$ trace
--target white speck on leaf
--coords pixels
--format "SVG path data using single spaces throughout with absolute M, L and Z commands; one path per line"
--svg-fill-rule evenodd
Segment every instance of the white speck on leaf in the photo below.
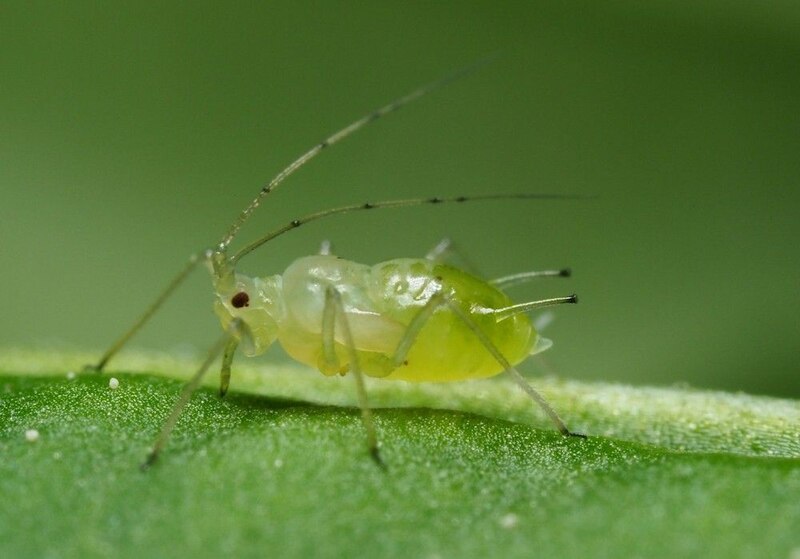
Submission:
M 508 530 L 513 529 L 517 527 L 519 523 L 519 518 L 516 514 L 512 513 L 508 513 L 499 519 L 499 523 L 501 527 Z

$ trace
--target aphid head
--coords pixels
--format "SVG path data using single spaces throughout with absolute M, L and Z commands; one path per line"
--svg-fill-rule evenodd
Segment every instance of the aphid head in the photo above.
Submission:
M 263 353 L 277 339 L 278 325 L 283 315 L 281 288 L 281 276 L 273 276 L 265 278 L 251 278 L 236 273 L 233 282 L 225 281 L 225 285 L 217 284 L 217 298 L 215 302 L 215 311 L 224 329 L 228 329 L 235 318 L 242 320 L 242 329 L 240 337 L 240 347 L 245 355 L 252 356 Z

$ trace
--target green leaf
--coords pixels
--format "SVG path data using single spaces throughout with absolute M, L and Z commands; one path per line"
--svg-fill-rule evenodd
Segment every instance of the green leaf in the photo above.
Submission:
M 503 380 L 442 384 L 368 383 L 387 471 L 377 468 L 366 453 L 359 411 L 353 407 L 352 378 L 327 378 L 292 365 L 236 365 L 230 393 L 223 401 L 214 394 L 215 377 L 194 397 L 159 462 L 144 474 L 138 467 L 192 367 L 191 361 L 150 354 L 132 356 L 113 364 L 113 374 L 67 377 L 67 371 L 91 360 L 89 355 L 6 351 L 0 354 L 0 556 L 7 557 L 249 557 L 699 557 L 795 557 L 800 551 L 800 403 L 791 401 L 677 388 L 642 388 L 533 379 L 573 428 L 589 435 L 589 439 L 564 439 L 516 388 Z M 36 429 L 38 440 L 26 440 L 26 431 Z M 120 381 L 117 389 L 108 388 L 111 375 Z

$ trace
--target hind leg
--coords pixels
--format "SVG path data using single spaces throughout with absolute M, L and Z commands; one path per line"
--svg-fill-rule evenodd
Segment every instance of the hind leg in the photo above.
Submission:
M 535 401 L 548 416 L 562 435 L 569 436 L 586 437 L 570 431 L 555 410 L 543 396 L 529 384 L 518 370 L 505 358 L 497 347 L 480 327 L 456 304 L 447 299 L 446 303 L 453 312 L 475 335 L 483 346 L 492 354 L 495 359 L 505 370 L 522 390 Z
M 484 331 L 462 310 L 460 306 L 448 298 L 443 292 L 439 291 L 431 297 L 427 303 L 411 321 L 392 358 L 395 367 L 401 366 L 425 324 L 437 309 L 443 307 L 448 307 L 458 319 L 466 325 L 475 335 L 478 340 L 511 377 L 519 387 L 539 405 L 552 421 L 561 434 L 568 436 L 583 436 L 570 431 L 555 410 L 539 392 L 534 389 L 505 357 Z M 544 302 L 533 302 L 527 304 L 534 306 Z

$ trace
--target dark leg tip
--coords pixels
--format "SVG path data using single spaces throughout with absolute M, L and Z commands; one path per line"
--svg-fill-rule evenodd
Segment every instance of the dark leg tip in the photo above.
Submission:
M 157 459 L 158 455 L 155 451 L 148 452 L 148 454 L 144 462 L 140 463 L 140 471 L 145 472 L 150 469 Z
M 85 374 L 98 374 L 102 373 L 104 364 L 102 363 L 98 363 L 96 364 L 87 364 L 82 368 L 81 372 Z
M 588 438 L 587 436 L 582 434 L 570 431 L 566 426 L 562 424 L 559 429 L 560 434 L 565 437 L 583 438 L 584 439 Z
M 559 271 L 559 275 L 562 277 L 571 277 L 572 273 L 571 269 L 569 268 L 564 268 Z
M 376 464 L 379 468 L 385 471 L 387 467 L 385 463 L 381 457 L 378 447 L 371 447 L 369 450 L 371 457 Z

